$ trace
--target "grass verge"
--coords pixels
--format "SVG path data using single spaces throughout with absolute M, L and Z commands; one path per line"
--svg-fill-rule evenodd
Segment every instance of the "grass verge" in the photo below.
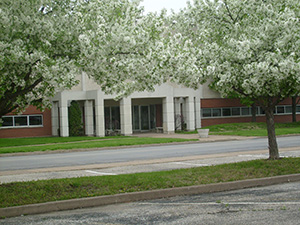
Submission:
M 204 127 L 204 129 L 210 129 L 209 134 L 214 135 L 225 135 L 246 136 L 267 136 L 267 130 L 266 123 L 232 123 L 228 124 L 221 124 Z M 276 123 L 275 126 L 276 131 L 276 135 L 277 135 L 300 134 L 300 122 L 296 122 L 298 123 Z M 197 133 L 197 131 L 186 132 L 184 131 L 178 131 L 175 133 L 181 133 L 186 134 Z
M 108 139 L 114 139 L 129 138 L 129 136 L 115 136 L 99 137 L 81 136 L 79 137 L 42 137 L 22 138 L 0 138 L 0 147 L 5 147 L 22 146 L 35 145 L 61 143 L 73 142 L 90 141 Z
M 144 138 L 137 137 L 125 138 L 104 139 L 84 142 L 62 143 L 47 144 L 43 145 L 35 146 L 26 146 L 4 147 L 0 147 L 0 154 L 23 152 L 49 151 L 62 150 L 77 149 L 100 148 L 108 147 L 127 146 L 139 145 L 152 144 L 171 143 L 175 142 L 179 142 L 196 141 L 196 139 L 162 138 L 158 138 L 142 137 Z
M 59 179 L 42 181 L 20 182 L 5 184 L 0 185 L 0 208 L 45 202 L 88 197 L 117 194 L 121 193 L 134 192 L 161 189 L 196 185 L 225 182 L 248 179 L 268 177 L 282 175 L 300 173 L 300 158 L 286 158 L 274 161 L 270 160 L 258 160 L 220 165 L 167 171 L 110 176 L 88 177 L 65 179 Z

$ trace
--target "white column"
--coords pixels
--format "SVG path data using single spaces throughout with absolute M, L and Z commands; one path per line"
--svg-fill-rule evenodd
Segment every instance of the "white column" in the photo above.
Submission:
M 88 136 L 92 136 L 94 135 L 94 131 L 93 116 L 93 101 L 89 100 L 87 100 L 84 102 L 85 116 L 85 134 Z
M 95 115 L 96 125 L 95 123 L 96 129 L 96 136 L 99 137 L 104 137 L 105 135 L 105 124 L 104 107 L 104 99 L 98 96 L 97 97 L 95 101 Z
M 186 119 L 187 129 L 188 131 L 192 131 L 195 130 L 195 116 L 194 101 L 194 97 L 187 97 L 186 100 Z
M 61 99 L 60 102 L 59 114 L 60 118 L 60 136 L 63 137 L 68 137 L 69 135 L 69 131 L 68 114 L 68 101 L 63 99 Z
M 120 100 L 120 110 L 121 134 L 126 136 L 130 135 L 128 136 L 132 135 L 132 109 L 131 98 L 122 98 L 124 99 Z
M 196 116 L 195 114 L 196 122 L 196 129 L 199 128 L 201 128 L 201 102 L 200 97 L 196 97 L 195 100 L 195 112 Z
M 174 120 L 174 102 L 173 97 L 169 97 L 163 98 L 163 129 L 164 133 L 174 133 L 175 128 L 174 125 L 175 121 Z
M 52 130 L 52 136 L 59 136 L 59 117 L 58 113 L 59 115 L 58 108 L 58 102 L 52 102 L 51 116 Z

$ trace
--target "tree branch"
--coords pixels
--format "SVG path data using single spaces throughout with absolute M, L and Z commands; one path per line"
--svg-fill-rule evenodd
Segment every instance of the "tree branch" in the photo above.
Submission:
M 234 24 L 235 22 L 235 20 L 232 15 L 230 11 L 228 6 L 227 1 L 224 1 L 224 4 L 229 16 L 233 22 Z

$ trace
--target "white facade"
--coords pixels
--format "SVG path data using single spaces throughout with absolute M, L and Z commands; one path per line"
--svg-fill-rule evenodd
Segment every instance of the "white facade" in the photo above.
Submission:
M 156 132 L 161 131 L 165 133 L 174 133 L 175 129 L 181 129 L 182 121 L 187 130 L 194 130 L 201 127 L 201 117 L 200 108 L 201 90 L 195 90 L 170 83 L 166 83 L 155 88 L 156 92 L 136 92 L 129 96 L 118 101 L 114 100 L 115 96 L 104 94 L 96 83 L 84 75 L 80 76 L 80 84 L 69 91 L 63 91 L 57 94 L 52 100 L 53 104 L 52 113 L 52 134 L 55 136 L 61 136 L 65 137 L 69 136 L 68 111 L 68 107 L 71 101 L 78 101 L 82 107 L 84 128 L 86 135 L 103 137 L 113 130 L 117 130 L 123 135 L 130 135 L 134 132 L 154 131 Z

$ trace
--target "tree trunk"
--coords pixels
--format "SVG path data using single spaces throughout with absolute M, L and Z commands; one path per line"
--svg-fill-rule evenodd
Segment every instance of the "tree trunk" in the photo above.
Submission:
M 279 159 L 279 153 L 278 148 L 275 131 L 274 112 L 273 113 L 274 108 L 272 107 L 266 107 L 265 111 L 266 115 L 267 128 L 268 134 L 269 153 L 269 159 L 273 160 L 278 159 Z
M 293 96 L 292 99 L 292 122 L 297 122 L 296 115 L 296 108 L 297 103 L 296 99 L 297 101 L 297 96 Z
M 256 122 L 256 105 L 254 102 L 251 106 L 251 110 L 252 108 L 251 112 L 252 116 L 252 120 L 250 121 L 255 122 Z

